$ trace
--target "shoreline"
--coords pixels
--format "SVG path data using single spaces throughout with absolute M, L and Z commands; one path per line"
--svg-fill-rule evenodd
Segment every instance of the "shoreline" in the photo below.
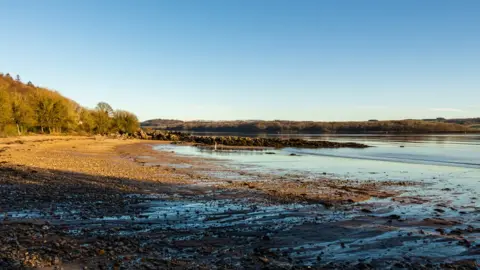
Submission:
M 426 236 L 416 229 L 419 225 L 400 216 L 378 213 L 375 207 L 354 204 L 373 197 L 396 199 L 402 187 L 411 183 L 357 183 L 353 181 L 328 179 L 309 181 L 258 174 L 252 175 L 225 167 L 222 163 L 202 158 L 179 156 L 174 153 L 153 150 L 152 146 L 169 142 L 130 140 L 126 141 L 91 137 L 73 137 L 34 136 L 4 140 L 0 138 L 0 211 L 3 215 L 0 243 L 3 248 L 0 257 L 0 267 L 51 267 L 55 265 L 75 269 L 105 267 L 137 268 L 146 267 L 160 268 L 165 267 L 189 268 L 208 267 L 252 268 L 259 267 L 280 268 L 298 266 L 323 266 L 327 264 L 347 269 L 355 269 L 363 264 L 379 267 L 400 263 L 411 269 L 427 263 L 419 258 L 408 261 L 392 256 L 361 263 L 352 253 L 352 259 L 341 259 L 341 253 L 355 250 L 354 245 L 359 241 L 382 236 L 388 223 L 388 230 L 405 232 L 405 236 L 392 237 L 393 242 L 427 239 L 442 242 L 444 238 L 466 248 L 465 258 L 474 257 L 479 249 L 460 236 L 469 234 L 468 230 L 452 233 L 447 230 L 459 221 L 438 218 L 422 221 L 423 231 L 433 231 Z M 475 266 L 475 261 L 463 262 L 441 259 L 437 262 Z M 377 249 L 386 243 L 372 243 L 369 249 L 374 256 Z M 11 240 L 11 234 L 29 236 Z M 334 246 L 326 246 L 321 243 L 333 241 Z M 444 234 L 434 231 L 443 227 Z M 238 178 L 243 174 L 247 179 Z
M 317 148 L 369 148 L 370 146 L 364 144 L 352 142 L 316 141 L 300 139 L 301 138 L 286 138 L 288 139 L 274 138 L 248 137 L 232 136 L 195 136 L 188 133 L 153 130 L 154 131 L 143 132 L 145 131 L 140 132 L 139 137 L 143 139 L 148 139 L 168 141 L 172 141 L 176 143 L 191 143 L 200 146 L 215 146 L 232 147 L 255 148 L 263 147 L 266 148 L 277 148 L 275 149 L 291 147 L 319 149 Z

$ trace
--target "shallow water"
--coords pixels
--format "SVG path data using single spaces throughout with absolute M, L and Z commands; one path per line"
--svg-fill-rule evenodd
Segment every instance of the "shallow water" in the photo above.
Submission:
M 230 161 L 230 165 L 236 168 L 263 171 L 280 174 L 285 173 L 301 173 L 313 175 L 327 173 L 328 175 L 344 179 L 373 180 L 405 180 L 435 182 L 450 182 L 465 185 L 479 192 L 480 186 L 480 135 L 396 136 L 316 136 L 306 135 L 302 138 L 313 140 L 318 139 L 336 141 L 347 141 L 364 143 L 375 147 L 364 149 L 351 149 L 347 148 L 333 149 L 310 149 L 286 148 L 278 150 L 258 151 L 212 151 L 189 146 L 163 145 L 157 146 L 156 150 L 163 150 L 174 151 L 178 154 L 222 159 Z M 266 152 L 274 152 L 275 154 L 266 154 Z M 293 153 L 298 156 L 289 156 Z
M 283 175 L 293 174 L 312 179 L 326 177 L 355 180 L 400 181 L 413 181 L 423 183 L 422 187 L 407 188 L 400 197 L 414 197 L 424 201 L 420 203 L 409 203 L 375 199 L 365 202 L 381 209 L 388 209 L 387 214 L 395 213 L 406 217 L 419 218 L 438 216 L 445 218 L 458 218 L 465 224 L 480 225 L 480 135 L 381 136 L 375 135 L 357 136 L 353 135 L 339 136 L 292 135 L 292 136 L 312 140 L 325 140 L 364 143 L 374 147 L 363 149 L 308 149 L 288 148 L 264 151 L 216 151 L 201 149 L 192 146 L 162 145 L 155 147 L 160 151 L 173 151 L 181 155 L 215 158 L 226 161 L 228 167 L 245 171 Z M 276 154 L 265 154 L 272 151 Z M 290 156 L 293 152 L 297 156 Z

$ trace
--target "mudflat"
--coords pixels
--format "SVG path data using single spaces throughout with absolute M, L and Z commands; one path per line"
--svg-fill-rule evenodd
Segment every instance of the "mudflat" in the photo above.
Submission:
M 397 199 L 403 188 L 421 188 L 418 183 L 400 182 L 351 181 L 335 179 L 306 179 L 293 175 L 286 177 L 234 170 L 217 161 L 176 155 L 175 153 L 155 151 L 152 146 L 170 142 L 108 139 L 100 137 L 54 136 L 27 136 L 0 140 L 0 269 L 40 268 L 91 269 L 220 269 L 267 268 L 273 269 L 312 268 L 371 269 L 378 268 L 420 269 L 441 268 L 476 269 L 480 251 L 475 241 L 480 233 L 480 228 L 460 226 L 462 222 L 437 216 L 421 220 L 407 220 L 358 202 L 374 199 Z M 418 203 L 413 197 L 407 203 Z

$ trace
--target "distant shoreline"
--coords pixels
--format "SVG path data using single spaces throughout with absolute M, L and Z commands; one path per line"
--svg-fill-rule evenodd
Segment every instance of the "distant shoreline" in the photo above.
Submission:
M 396 132 L 382 133 L 378 132 L 360 133 L 353 132 L 351 133 L 329 133 L 307 132 L 302 132 L 288 131 L 277 133 L 279 132 L 271 132 L 249 131 L 219 131 L 211 130 L 205 131 L 191 130 L 165 129 L 149 127 L 141 127 L 144 129 L 148 129 L 161 130 L 173 132 L 179 132 L 195 134 L 202 134 L 209 135 L 216 134 L 223 135 L 240 136 L 238 135 L 245 136 L 272 135 L 282 136 L 283 135 L 313 135 L 336 136 L 423 136 L 446 135 L 480 135 L 480 130 L 475 130 L 464 132 L 443 132 L 421 133 L 406 132 L 402 133 Z
M 268 121 L 259 120 L 239 121 L 188 121 L 157 119 L 142 122 L 141 125 L 144 128 L 158 129 L 171 131 L 194 132 L 214 132 L 255 133 L 278 134 L 367 134 L 415 134 L 472 133 L 480 133 L 480 118 L 462 119 L 451 119 L 449 120 L 441 118 L 436 120 L 409 120 L 379 121 L 375 120 L 359 122 L 325 122 L 303 121 L 286 121 L 282 120 Z
M 179 132 L 191 133 L 200 134 L 204 133 L 207 134 L 211 133 L 218 134 L 231 134 L 254 135 L 260 134 L 275 135 L 324 135 L 347 136 L 352 136 L 359 135 L 357 136 L 368 135 L 417 135 L 421 136 L 434 135 L 447 135 L 451 134 L 451 135 L 474 134 L 480 134 L 480 130 L 476 131 L 460 132 L 447 132 L 425 133 L 377 133 L 373 132 L 367 133 L 315 133 L 293 132 L 283 132 L 279 133 L 269 132 L 254 132 L 234 131 L 236 132 L 230 131 L 206 131 L 184 130 L 168 130 L 166 131 Z

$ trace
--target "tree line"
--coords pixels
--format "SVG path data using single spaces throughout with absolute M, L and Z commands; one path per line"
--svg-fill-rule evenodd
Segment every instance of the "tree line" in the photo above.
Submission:
M 9 74 L 4 74 L 0 73 L 0 135 L 19 135 L 31 132 L 38 133 L 75 133 L 100 134 L 104 135 L 109 133 L 132 134 L 136 132 L 139 128 L 139 122 L 137 117 L 132 113 L 122 110 L 114 110 L 107 102 L 101 102 L 93 109 L 85 108 L 74 101 L 63 96 L 59 93 L 45 88 L 37 87 L 30 81 L 26 84 L 22 82 L 20 76 L 17 75 L 15 79 Z
M 244 121 L 187 121 L 173 120 L 156 119 L 143 122 L 142 127 L 176 131 L 211 132 L 230 132 L 253 133 L 306 133 L 321 134 L 325 133 L 334 134 L 359 134 L 363 133 L 382 134 L 386 134 L 391 133 L 396 134 L 415 133 L 419 134 L 424 133 L 445 133 L 474 132 L 474 130 L 468 126 L 455 123 L 450 123 L 443 121 L 408 120 L 388 121 L 380 121 L 374 120 L 359 122 L 325 122 L 303 121 L 287 121 L 283 120 L 267 121 L 256 120 Z

